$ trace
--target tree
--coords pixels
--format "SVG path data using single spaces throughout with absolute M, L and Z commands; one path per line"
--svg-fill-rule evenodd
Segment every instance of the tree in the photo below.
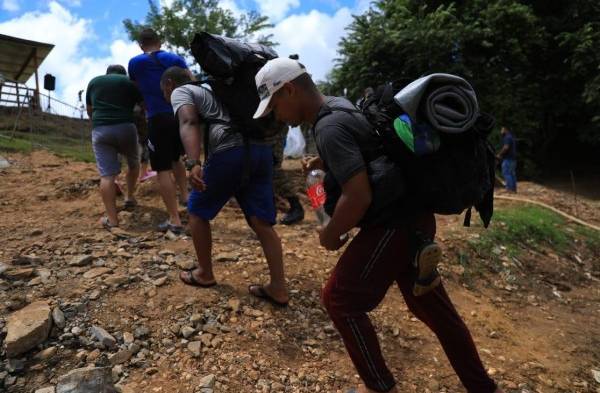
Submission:
M 265 29 L 272 27 L 267 17 L 253 11 L 241 15 L 237 17 L 229 10 L 221 8 L 218 0 L 174 0 L 170 7 L 159 7 L 153 0 L 149 0 L 150 9 L 143 23 L 127 19 L 123 22 L 130 39 L 135 40 L 141 30 L 148 27 L 154 29 L 161 37 L 166 47 L 181 54 L 185 54 L 195 33 L 202 31 L 234 38 L 250 38 L 257 42 L 273 46 L 272 34 L 265 35 L 261 34 Z
M 459 1 L 429 0 L 380 0 L 373 3 L 370 9 L 362 15 L 355 16 L 346 36 L 341 40 L 337 64 L 330 76 L 329 87 L 339 94 L 345 87 L 353 100 L 367 87 L 390 81 L 403 85 L 425 74 L 445 72 L 461 75 L 473 84 L 483 110 L 493 113 L 500 123 L 513 127 L 523 142 L 521 152 L 539 164 L 546 164 L 557 150 L 564 149 L 566 141 L 585 141 L 588 146 L 600 146 L 600 4 L 591 0 L 576 0 L 568 2 L 557 0 L 481 0 Z

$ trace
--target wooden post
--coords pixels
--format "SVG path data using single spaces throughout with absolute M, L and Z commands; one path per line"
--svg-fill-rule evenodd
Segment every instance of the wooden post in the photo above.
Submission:
M 16 89 L 16 93 L 17 107 L 20 108 L 20 99 L 19 94 L 20 96 L 19 88 L 19 84 L 17 81 L 15 84 Z
M 35 95 L 34 99 L 36 107 L 41 107 L 40 103 L 39 90 L 38 68 L 37 48 L 34 48 L 34 54 L 33 58 L 35 70 L 35 83 L 36 87 L 35 91 Z

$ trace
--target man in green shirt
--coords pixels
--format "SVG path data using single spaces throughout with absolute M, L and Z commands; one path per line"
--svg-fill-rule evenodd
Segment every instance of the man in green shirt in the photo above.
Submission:
M 134 83 L 130 81 L 123 66 L 119 65 L 112 65 L 108 67 L 106 75 L 95 77 L 89 82 L 86 93 L 87 114 L 92 120 L 93 129 L 92 134 L 92 143 L 97 165 L 101 177 L 100 191 L 106 210 L 106 216 L 101 219 L 102 224 L 107 230 L 118 225 L 118 220 L 116 204 L 117 187 L 115 183 L 115 178 L 120 172 L 119 154 L 126 158 L 128 166 L 125 208 L 133 208 L 136 204 L 134 194 L 139 173 L 139 161 L 138 136 L 134 121 L 133 109 L 136 103 L 142 103 L 142 96 Z

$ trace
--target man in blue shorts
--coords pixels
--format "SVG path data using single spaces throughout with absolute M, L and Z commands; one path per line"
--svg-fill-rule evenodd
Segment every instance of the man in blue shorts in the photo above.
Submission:
M 172 108 L 165 100 L 160 89 L 160 79 L 165 70 L 170 67 L 176 65 L 183 68 L 188 72 L 185 61 L 178 55 L 160 50 L 161 42 L 157 34 L 152 29 L 146 29 L 140 32 L 138 42 L 144 53 L 136 56 L 129 61 L 129 76 L 135 82 L 143 95 L 148 123 L 148 143 L 151 167 L 157 174 L 160 193 L 170 218 L 159 226 L 159 230 L 164 231 L 170 230 L 175 233 L 180 233 L 183 229 L 178 210 L 177 195 L 177 188 L 173 180 L 173 174 L 180 193 L 180 200 L 185 203 L 188 197 L 185 168 L 180 159 L 183 153 L 183 149 L 179 135 L 177 123 L 173 115 Z
M 211 259 L 212 240 L 210 223 L 230 198 L 235 196 L 249 224 L 260 240 L 270 270 L 270 283 L 263 285 L 249 285 L 250 294 L 278 306 L 287 306 L 288 296 L 285 282 L 281 241 L 273 228 L 276 216 L 272 181 L 273 165 L 272 151 L 269 145 L 251 140 L 245 145 L 241 134 L 232 129 L 229 114 L 207 87 L 188 84 L 191 80 L 185 69 L 175 66 L 166 70 L 161 79 L 161 84 L 165 97 L 171 104 L 178 120 L 182 141 L 188 157 L 191 161 L 189 179 L 193 188 L 188 204 L 193 241 L 199 265 L 194 270 L 181 272 L 180 279 L 186 284 L 201 287 L 208 287 L 216 285 Z M 203 166 L 199 160 L 203 151 L 208 151 L 208 158 Z M 208 146 L 203 146 L 203 132 L 208 132 Z

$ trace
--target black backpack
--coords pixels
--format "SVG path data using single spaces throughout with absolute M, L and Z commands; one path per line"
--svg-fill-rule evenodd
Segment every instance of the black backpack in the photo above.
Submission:
M 279 57 L 275 51 L 265 45 L 245 43 L 229 38 L 202 32 L 196 34 L 191 44 L 191 51 L 195 59 L 208 76 L 203 82 L 209 84 L 216 97 L 228 111 L 235 129 L 247 139 L 263 139 L 278 132 L 277 124 L 273 115 L 258 119 L 252 119 L 260 101 L 255 82 L 255 75 L 267 61 Z
M 374 95 L 366 99 L 360 110 L 373 126 L 375 131 L 382 140 L 382 145 L 386 155 L 404 169 L 406 185 L 411 202 L 434 213 L 447 215 L 460 214 L 467 210 L 464 225 L 469 227 L 472 206 L 478 211 L 485 227 L 489 225 L 493 212 L 493 199 L 495 179 L 495 152 L 487 139 L 495 124 L 494 117 L 477 111 L 473 122 L 466 131 L 459 133 L 438 132 L 439 140 L 439 149 L 427 155 L 419 156 L 415 155 L 398 136 L 393 124 L 404 112 L 394 99 L 395 94 L 399 91 L 389 82 L 379 87 Z
M 395 203 L 404 204 L 410 211 L 418 208 L 445 215 L 461 214 L 466 210 L 464 225 L 469 226 L 473 206 L 478 211 L 485 227 L 489 225 L 493 212 L 493 199 L 495 179 L 495 153 L 487 138 L 495 124 L 494 118 L 487 114 L 478 112 L 469 129 L 461 133 L 454 134 L 439 132 L 439 148 L 431 154 L 420 156 L 415 155 L 399 137 L 394 127 L 394 121 L 405 112 L 395 101 L 394 96 L 400 90 L 390 82 L 377 88 L 376 93 L 362 101 L 359 109 L 351 110 L 344 108 L 329 108 L 333 111 L 342 111 L 350 113 L 362 113 L 372 126 L 374 135 L 381 140 L 382 153 L 393 161 L 401 169 L 402 175 L 398 179 L 405 184 L 396 186 L 406 190 L 405 195 Z

